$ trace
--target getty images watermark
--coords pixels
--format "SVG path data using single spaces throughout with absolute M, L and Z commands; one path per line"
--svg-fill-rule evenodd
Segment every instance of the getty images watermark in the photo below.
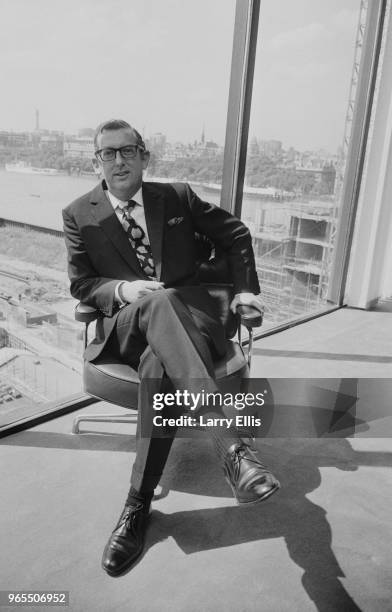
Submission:
M 186 413 L 176 417 L 165 417 L 161 414 L 153 416 L 153 425 L 157 427 L 217 427 L 221 428 L 240 427 L 260 427 L 262 420 L 254 415 L 248 415 L 236 414 L 232 417 L 226 416 L 211 416 L 208 412 L 217 408 L 233 408 L 238 411 L 248 408 L 261 407 L 265 404 L 264 392 L 250 393 L 235 393 L 207 392 L 203 390 L 197 393 L 193 393 L 188 390 L 177 390 L 172 393 L 153 393 L 153 409 L 158 412 L 165 408 L 175 407 Z M 193 412 L 201 408 L 208 414 L 190 415 L 189 411 Z
M 230 435 L 230 428 L 235 426 L 243 437 L 264 438 L 345 438 L 359 435 L 363 437 L 392 437 L 392 422 L 389 399 L 392 394 L 392 379 L 358 379 L 326 378 L 321 380 L 309 378 L 275 378 L 271 379 L 253 378 L 225 382 L 224 387 L 212 388 L 210 379 L 192 379 L 187 391 L 183 381 L 172 381 L 151 378 L 141 380 L 142 391 L 149 399 L 148 410 L 140 411 L 141 437 L 173 437 L 173 429 L 178 429 L 177 436 L 194 438 L 197 429 L 219 428 L 220 433 Z

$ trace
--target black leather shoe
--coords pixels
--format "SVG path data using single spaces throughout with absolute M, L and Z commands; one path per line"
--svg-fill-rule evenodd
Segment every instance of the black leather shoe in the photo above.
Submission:
M 124 509 L 116 526 L 112 533 L 104 550 L 102 561 L 102 567 L 110 576 L 117 576 L 128 570 L 141 554 L 143 550 L 145 532 L 149 516 L 149 507 L 142 503 L 136 503 L 131 505 L 125 505 Z
M 232 445 L 226 455 L 224 463 L 224 470 L 226 479 L 231 487 L 234 495 L 239 504 L 254 504 L 263 501 L 269 497 L 280 488 L 280 483 L 273 475 L 257 458 L 254 452 L 252 452 L 246 443 Z

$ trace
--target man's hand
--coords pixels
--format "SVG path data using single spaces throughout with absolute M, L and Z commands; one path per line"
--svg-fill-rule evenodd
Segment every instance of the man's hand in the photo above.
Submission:
M 128 303 L 132 303 L 138 299 L 145 296 L 154 291 L 161 290 L 164 288 L 162 282 L 143 280 L 139 280 L 135 281 L 124 281 L 121 285 L 119 289 L 119 294 L 120 298 L 124 301 Z
M 260 312 L 264 312 L 264 303 L 260 294 L 258 295 L 251 293 L 244 292 L 242 293 L 236 294 L 230 305 L 232 312 L 235 313 L 236 311 L 236 307 L 239 305 L 251 306 L 257 308 Z

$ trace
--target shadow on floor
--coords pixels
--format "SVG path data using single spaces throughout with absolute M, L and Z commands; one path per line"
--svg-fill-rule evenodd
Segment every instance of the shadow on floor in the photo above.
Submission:
M 269 465 L 282 484 L 282 490 L 262 504 L 246 507 L 234 507 L 177 512 L 170 514 L 154 511 L 147 541 L 147 549 L 170 537 L 174 539 L 183 552 L 187 554 L 272 538 L 284 538 L 290 558 L 303 570 L 302 583 L 307 594 L 320 612 L 335 610 L 353 611 L 359 609 L 339 580 L 344 574 L 337 561 L 331 546 L 332 536 L 325 510 L 308 499 L 308 495 L 321 485 L 320 467 L 333 467 L 346 471 L 353 471 L 362 466 L 383 466 L 392 467 L 392 454 L 385 452 L 355 452 L 348 441 L 343 439 L 324 439 L 320 440 L 275 440 L 264 445 L 258 441 L 261 459 Z M 218 496 L 225 484 L 212 454 L 199 444 L 189 445 L 189 441 L 182 440 L 175 448 L 162 485 L 172 490 L 193 494 Z M 231 495 L 226 486 L 226 495 Z
M 354 471 L 363 466 L 392 467 L 392 452 L 356 452 L 344 436 L 352 434 L 357 424 L 355 416 L 344 411 L 338 402 L 339 411 L 332 413 L 333 418 L 329 422 L 330 437 L 296 438 L 278 438 L 259 439 L 255 442 L 261 460 L 270 467 L 281 483 L 282 490 L 262 504 L 243 508 L 235 506 L 172 512 L 168 514 L 154 509 L 147 537 L 145 554 L 157 543 L 172 537 L 185 554 L 189 554 L 275 538 L 284 538 L 291 561 L 303 570 L 302 583 L 308 597 L 320 612 L 343 610 L 347 612 L 360 610 L 340 581 L 344 574 L 332 550 L 332 533 L 324 509 L 311 501 L 308 496 L 321 485 L 320 467 L 332 467 L 345 471 Z M 223 477 L 209 440 L 200 435 L 193 439 L 178 438 L 175 442 L 161 484 L 164 490 L 180 491 L 186 494 L 217 498 L 230 498 L 231 492 Z M 23 432 L 2 440 L 1 444 L 63 448 L 75 450 L 135 451 L 135 438 L 131 434 L 73 436 L 69 434 L 32 430 Z M 346 405 L 352 412 L 353 406 L 351 399 L 355 398 L 355 380 L 346 380 L 339 390 L 351 400 Z M 227 553 L 235 555 L 237 551 L 233 548 Z M 359 422 L 365 428 L 367 423 Z
M 49 448 L 57 448 L 73 450 L 109 451 L 114 452 L 136 452 L 136 444 L 135 433 L 129 435 L 120 433 L 102 433 L 89 431 L 82 434 L 76 434 L 53 432 L 34 430 L 35 429 L 20 432 L 11 436 L 3 438 L 0 442 L 0 446 L 15 446 Z

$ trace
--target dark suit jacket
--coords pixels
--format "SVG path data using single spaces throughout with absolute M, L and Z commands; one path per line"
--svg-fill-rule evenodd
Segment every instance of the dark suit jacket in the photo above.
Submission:
M 205 235 L 226 253 L 235 292 L 247 291 L 259 294 L 259 289 L 250 234 L 242 222 L 224 210 L 201 200 L 187 184 L 186 189 L 188 202 L 184 202 L 170 184 L 145 182 L 142 188 L 147 228 L 158 279 L 170 287 L 197 284 L 197 262 L 194 232 Z M 71 293 L 75 298 L 100 310 L 104 316 L 103 325 L 98 326 L 98 336 L 86 357 L 93 360 L 100 353 L 114 326 L 118 309 L 114 296 L 115 288 L 118 282 L 123 280 L 130 281 L 146 278 L 140 267 L 136 256 L 105 192 L 103 183 L 73 202 L 63 210 L 65 239 L 68 252 L 68 266 Z

